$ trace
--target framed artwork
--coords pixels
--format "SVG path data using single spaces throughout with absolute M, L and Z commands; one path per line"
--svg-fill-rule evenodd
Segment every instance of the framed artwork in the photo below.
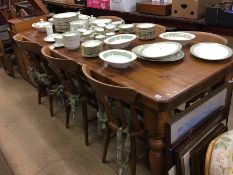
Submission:
M 226 119 L 224 115 L 225 108 L 222 106 L 207 116 L 208 120 L 204 124 L 197 128 L 191 133 L 178 142 L 167 147 L 166 152 L 166 158 L 167 162 L 166 165 L 167 171 L 168 173 L 166 174 L 172 175 L 174 170 L 179 172 L 178 174 L 180 175 L 182 174 L 179 174 L 181 169 L 181 162 L 177 162 L 179 155 L 183 153 L 181 150 L 189 148 L 191 149 L 189 146 L 190 143 L 197 144 L 201 139 L 203 137 L 207 134 L 217 125 L 222 122 L 223 125 L 226 126 Z
M 191 150 L 195 149 L 203 141 L 207 139 L 211 141 L 213 139 L 217 136 L 219 135 L 226 130 L 226 126 L 223 126 L 225 125 L 221 123 L 213 128 L 210 128 L 208 127 L 203 130 L 197 135 L 193 137 L 191 137 L 185 146 L 178 147 L 174 150 L 175 154 L 176 168 L 176 174 L 179 175 L 190 175 L 194 172 L 191 171 L 192 169 L 190 165 L 191 155 Z M 195 165 L 193 165 L 193 169 L 195 169 Z
M 185 110 L 181 112 L 166 123 L 166 164 L 167 174 L 171 175 L 175 175 L 176 169 L 174 151 L 176 148 L 183 144 L 185 145 L 185 141 L 199 132 L 203 129 L 205 129 L 208 123 L 213 123 L 212 128 L 217 124 L 223 121 L 225 126 L 227 126 L 227 120 L 231 103 L 232 91 L 233 84 L 231 80 L 230 82 L 224 84 L 215 89 L 210 93 Z

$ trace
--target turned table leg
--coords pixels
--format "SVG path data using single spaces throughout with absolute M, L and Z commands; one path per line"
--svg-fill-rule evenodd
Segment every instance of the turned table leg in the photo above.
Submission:
M 171 117 L 171 113 L 169 112 L 158 112 L 152 109 L 146 108 L 144 110 L 145 121 L 145 125 L 148 130 L 149 134 L 149 138 L 148 142 L 150 147 L 149 156 L 149 160 L 151 172 L 152 175 L 165 175 L 165 122 Z

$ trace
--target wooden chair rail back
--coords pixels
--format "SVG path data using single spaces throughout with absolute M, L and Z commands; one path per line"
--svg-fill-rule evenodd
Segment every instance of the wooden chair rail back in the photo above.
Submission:
M 48 46 L 44 46 L 41 50 L 42 56 L 52 65 L 53 69 L 53 70 L 56 74 L 58 78 L 62 84 L 66 89 L 67 90 L 71 92 L 69 93 L 74 93 L 80 91 L 78 92 L 82 92 L 84 91 L 82 82 L 81 81 L 79 75 L 79 68 L 76 62 L 72 60 L 56 58 L 53 55 Z M 76 80 L 80 86 L 78 88 L 75 82 Z
M 79 67 L 75 61 L 66 59 L 63 59 L 55 57 L 54 56 L 50 51 L 49 47 L 48 46 L 44 46 L 41 50 L 41 52 L 44 58 L 50 62 L 50 64 L 54 65 L 57 68 L 66 72 L 72 73 L 77 72 Z
M 226 38 L 212 33 L 203 32 L 195 31 L 189 31 L 189 33 L 191 33 L 195 35 L 196 35 L 196 37 L 192 42 L 196 44 L 196 43 L 207 42 L 213 42 L 225 45 L 229 44 L 228 43 L 228 42 Z
M 42 48 L 38 43 L 29 41 L 26 41 L 22 35 L 20 34 L 16 34 L 13 38 L 15 41 L 24 51 L 33 53 L 37 55 L 41 55 L 41 48 Z
M 155 29 L 156 36 L 158 36 L 162 33 L 166 32 L 166 27 L 158 24 L 156 24 Z
M 88 66 L 83 64 L 82 68 L 83 72 L 86 77 L 92 88 L 95 92 L 96 96 L 99 106 L 100 110 L 106 112 L 108 119 L 108 124 L 110 128 L 116 131 L 119 129 L 118 120 L 120 121 L 122 127 L 124 128 L 129 125 L 128 124 L 126 114 L 124 111 L 123 106 L 123 102 L 129 104 L 130 116 L 128 119 L 132 125 L 130 129 L 134 131 L 138 131 L 142 130 L 142 129 L 139 123 L 135 109 L 135 105 L 134 104 L 137 93 L 132 89 L 124 87 L 116 86 L 104 83 L 99 81 L 94 78 L 93 77 L 91 72 Z M 111 103 L 111 100 L 108 99 L 113 99 Z M 114 112 L 113 109 L 113 105 L 114 107 Z
M 123 18 L 122 18 L 115 16 L 99 16 L 98 19 L 111 19 L 113 22 L 118 21 L 124 21 Z

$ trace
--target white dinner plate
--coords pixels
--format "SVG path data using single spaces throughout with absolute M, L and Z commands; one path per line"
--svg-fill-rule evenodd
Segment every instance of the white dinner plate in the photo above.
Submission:
M 44 41 L 49 42 L 55 42 L 54 38 L 57 37 L 59 37 L 63 35 L 61 34 L 53 33 L 55 34 L 51 34 L 45 37 L 44 40 Z
M 137 24 L 137 26 L 136 27 L 141 29 L 145 29 L 154 28 L 155 26 L 155 24 L 151 23 L 140 23 L 142 24 Z
M 92 23 L 97 25 L 98 24 L 108 24 L 112 22 L 112 20 L 110 19 L 97 19 L 93 21 L 92 22 Z
M 226 59 L 232 56 L 232 49 L 224 45 L 216 43 L 207 42 L 205 43 L 200 43 L 193 45 L 190 49 L 191 54 L 199 58 L 206 60 L 212 60 L 210 61 L 221 60 Z
M 76 12 L 65 12 L 67 13 L 63 13 L 55 14 L 53 17 L 53 19 L 61 19 L 66 20 L 63 18 L 70 18 L 74 17 L 78 15 Z
M 97 40 L 90 40 L 86 41 L 82 43 L 82 47 L 87 48 L 94 48 L 101 45 L 103 43 L 101 41 Z

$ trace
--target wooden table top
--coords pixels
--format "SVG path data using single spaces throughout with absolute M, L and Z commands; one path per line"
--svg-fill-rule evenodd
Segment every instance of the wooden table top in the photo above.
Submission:
M 189 50 L 190 46 L 182 47 L 185 53 L 185 57 L 181 61 L 162 63 L 145 61 L 138 59 L 130 64 L 130 66 L 126 69 L 117 69 L 106 66 L 106 64 L 98 58 L 86 58 L 82 57 L 80 52 L 81 48 L 76 51 L 69 51 L 64 48 L 54 49 L 54 51 L 62 57 L 75 60 L 80 65 L 86 64 L 90 65 L 97 74 L 103 77 L 107 81 L 122 86 L 133 88 L 139 93 L 138 100 L 143 104 L 160 111 L 164 111 L 171 110 L 200 92 L 202 90 L 206 88 L 211 84 L 213 84 L 220 79 L 225 77 L 233 71 L 233 57 L 225 60 L 212 62 L 199 59 L 192 56 Z M 46 34 L 38 32 L 32 29 L 21 33 L 26 39 L 37 42 L 42 45 L 49 45 L 42 40 Z M 136 46 L 141 44 L 152 43 L 161 41 L 161 39 L 157 38 L 155 40 L 149 41 L 144 41 L 136 40 L 126 49 L 131 50 Z M 214 41 L 214 38 L 206 38 L 206 41 L 210 40 Z M 196 41 L 204 39 L 197 37 Z M 106 45 L 103 50 L 109 49 Z

